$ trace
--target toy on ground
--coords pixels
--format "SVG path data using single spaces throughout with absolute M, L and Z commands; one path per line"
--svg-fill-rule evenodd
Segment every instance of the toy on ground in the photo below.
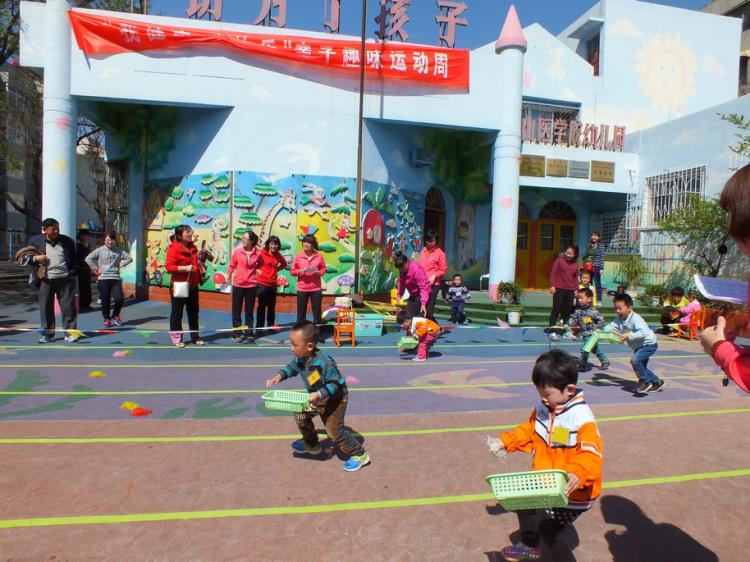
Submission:
M 542 470 L 490 475 L 486 479 L 495 497 L 503 508 L 510 511 L 557 508 L 566 507 L 568 503 L 566 490 L 568 479 L 567 474 L 561 470 Z
M 416 338 L 409 336 L 404 336 L 399 339 L 397 346 L 400 350 L 407 351 L 413 350 L 417 348 L 419 342 Z
M 263 394 L 262 397 L 265 403 L 266 408 L 276 410 L 286 411 L 294 413 L 299 413 L 305 410 L 309 404 L 309 396 L 306 391 L 296 390 L 273 390 Z
M 595 331 L 582 348 L 582 351 L 590 353 L 598 343 L 602 342 L 613 343 L 622 343 L 620 340 L 621 334 L 614 332 Z

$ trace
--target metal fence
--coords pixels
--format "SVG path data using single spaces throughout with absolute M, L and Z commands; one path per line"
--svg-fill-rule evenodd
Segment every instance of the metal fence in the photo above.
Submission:
M 3 230 L 0 230 L 0 260 L 5 261 L 13 260 L 14 254 L 17 250 L 25 246 L 27 241 L 31 234 L 23 230 L 11 229 L 7 229 Z

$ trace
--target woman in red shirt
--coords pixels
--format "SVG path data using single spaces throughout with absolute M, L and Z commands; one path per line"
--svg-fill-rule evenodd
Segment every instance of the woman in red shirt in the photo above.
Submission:
M 244 302 L 246 331 L 242 334 L 238 331 L 233 331 L 232 339 L 237 343 L 241 343 L 243 340 L 254 341 L 255 335 L 253 328 L 253 313 L 256 297 L 257 272 L 260 253 L 257 249 L 258 237 L 254 232 L 245 232 L 241 240 L 241 246 L 234 250 L 230 259 L 227 273 L 232 286 L 232 326 L 234 330 L 241 326 L 242 311 Z
M 322 302 L 322 277 L 326 271 L 326 265 L 322 256 L 317 252 L 318 244 L 314 235 L 306 235 L 301 242 L 303 250 L 294 257 L 291 268 L 291 274 L 297 277 L 297 321 L 305 320 L 308 300 L 312 303 L 313 321 L 316 325 L 320 325 L 322 312 L 321 308 Z
M 287 268 L 287 262 L 279 251 L 281 243 L 277 236 L 270 236 L 261 250 L 258 263 L 257 290 L 258 305 L 256 317 L 256 328 L 275 326 L 275 311 L 277 288 L 278 272 Z
M 443 276 L 447 274 L 448 270 L 447 261 L 444 251 L 438 247 L 437 242 L 438 235 L 436 230 L 430 228 L 425 235 L 424 242 L 424 247 L 420 253 L 419 264 L 424 270 L 426 274 L 431 287 L 429 298 L 426 308 L 426 317 L 434 322 L 434 310 L 437 298 L 442 286 L 442 282 Z
M 199 346 L 206 345 L 199 335 L 199 280 L 202 275 L 198 262 L 198 251 L 194 243 L 192 229 L 186 225 L 179 225 L 175 230 L 172 241 L 167 250 L 165 260 L 165 269 L 171 276 L 171 285 L 170 289 L 171 299 L 170 328 L 172 341 L 175 346 L 181 348 L 185 347 L 182 331 L 182 322 L 183 312 L 186 307 L 192 343 Z M 174 296 L 173 283 L 188 281 L 189 289 L 188 298 L 178 298 Z
M 556 326 L 559 316 L 566 325 L 575 306 L 575 294 L 578 287 L 578 252 L 576 247 L 571 245 L 567 247 L 563 255 L 559 256 L 553 264 L 550 274 L 550 292 L 553 296 L 553 305 L 549 320 L 549 327 Z M 553 340 L 558 337 L 553 331 L 550 336 Z

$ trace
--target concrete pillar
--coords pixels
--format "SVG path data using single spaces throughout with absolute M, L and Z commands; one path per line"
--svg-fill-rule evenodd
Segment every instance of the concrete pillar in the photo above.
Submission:
M 515 8 L 511 5 L 495 48 L 500 60 L 500 69 L 503 87 L 499 93 L 500 130 L 493 146 L 493 185 L 489 285 L 489 298 L 493 301 L 497 301 L 497 287 L 500 282 L 515 281 L 516 250 L 519 198 L 519 185 L 521 138 L 521 120 L 523 85 L 523 68 L 524 56 L 527 46 Z
M 59 221 L 61 232 L 69 236 L 76 236 L 76 168 L 75 143 L 77 128 L 77 104 L 71 93 L 71 29 L 67 13 L 71 6 L 64 0 L 46 0 L 46 15 L 48 45 L 44 69 L 43 115 L 43 142 L 42 165 L 43 177 L 42 212 L 43 218 L 52 217 Z

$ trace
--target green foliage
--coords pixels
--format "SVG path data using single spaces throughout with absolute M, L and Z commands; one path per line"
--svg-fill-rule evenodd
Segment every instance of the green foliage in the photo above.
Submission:
M 643 275 L 645 270 L 639 253 L 631 253 L 624 258 L 619 267 L 620 274 L 627 282 L 628 288 L 637 286 L 638 282 Z
M 726 254 L 720 254 L 717 250 L 720 246 L 731 244 L 731 238 L 728 231 L 727 215 L 721 208 L 717 200 L 704 200 L 697 196 L 693 196 L 683 208 L 674 210 L 667 218 L 659 222 L 659 227 L 666 231 L 681 248 L 684 262 L 701 274 L 715 277 L 719 274 Z
M 661 304 L 669 295 L 667 288 L 663 285 L 646 285 L 642 293 L 637 297 L 640 303 L 645 306 L 653 306 L 653 298 L 656 297 Z
M 480 205 L 490 203 L 492 195 L 489 180 L 490 159 L 492 148 L 492 142 L 488 136 L 477 132 L 439 129 L 427 129 L 422 137 L 426 147 L 436 151 L 436 162 L 433 172 L 437 184 L 448 192 L 458 201 Z
M 750 117 L 748 118 L 739 114 L 718 114 L 721 119 L 730 123 L 736 126 L 743 132 L 734 134 L 738 138 L 738 142 L 736 145 L 728 147 L 735 153 L 743 156 L 750 156 Z
M 525 293 L 525 288 L 514 282 L 503 282 L 499 284 L 497 289 L 498 293 L 498 300 L 501 304 L 518 305 L 520 304 L 521 299 Z

